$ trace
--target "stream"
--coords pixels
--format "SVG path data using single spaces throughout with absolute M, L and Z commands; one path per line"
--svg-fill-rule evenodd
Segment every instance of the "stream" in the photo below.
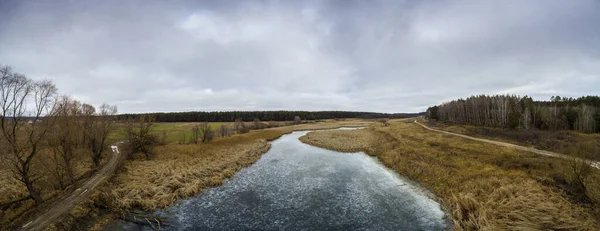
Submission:
M 167 216 L 171 225 L 165 230 L 445 230 L 448 225 L 445 215 L 438 203 L 428 197 L 429 193 L 409 180 L 389 170 L 375 158 L 362 153 L 342 153 L 316 147 L 302 143 L 297 139 L 310 131 L 297 131 L 271 142 L 271 149 L 252 165 L 239 171 L 236 175 L 221 186 L 209 189 L 197 196 L 183 200 L 164 210 L 155 212 L 154 215 Z M 110 230 L 151 230 L 131 223 L 119 222 Z

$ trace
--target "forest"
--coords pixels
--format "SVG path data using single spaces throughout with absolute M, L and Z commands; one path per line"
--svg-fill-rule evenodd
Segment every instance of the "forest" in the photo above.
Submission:
M 152 117 L 157 122 L 232 122 L 237 120 L 248 121 L 253 121 L 257 119 L 261 121 L 293 121 L 297 115 L 304 120 L 342 119 L 349 118 L 408 118 L 422 115 L 424 113 L 396 113 L 392 114 L 384 113 L 362 112 L 340 111 L 281 111 L 230 111 L 208 112 L 177 112 L 159 113 L 137 114 L 121 114 L 117 116 L 119 121 L 135 120 L 142 115 L 147 115 Z
M 516 95 L 495 95 L 493 96 L 483 95 L 469 97 L 465 99 L 458 99 L 428 108 L 425 115 L 430 119 L 447 122 L 489 127 L 506 128 L 540 129 L 543 130 L 573 130 L 586 133 L 595 133 L 600 132 L 600 96 L 583 96 L 578 98 L 554 96 L 551 97 L 550 101 L 534 101 L 531 97 L 525 96 L 521 97 Z

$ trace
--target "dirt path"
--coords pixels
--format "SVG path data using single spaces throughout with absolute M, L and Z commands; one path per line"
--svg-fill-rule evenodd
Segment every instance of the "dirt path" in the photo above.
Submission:
M 451 135 L 457 136 L 468 139 L 497 145 L 507 147 L 514 148 L 520 150 L 542 155 L 571 160 L 574 158 L 579 160 L 583 160 L 591 166 L 597 169 L 600 169 L 600 162 L 596 161 L 578 158 L 562 154 L 533 148 L 497 141 L 479 138 L 474 137 L 460 134 L 431 128 L 420 123 L 415 120 L 414 122 L 419 125 L 428 130 L 446 134 Z
M 121 155 L 116 145 L 111 145 L 112 157 L 107 164 L 78 188 L 69 195 L 62 198 L 54 202 L 50 205 L 34 219 L 24 224 L 21 228 L 21 230 L 42 230 L 62 215 L 69 212 L 71 208 L 88 197 L 94 189 L 97 186 L 114 173 L 117 167 Z

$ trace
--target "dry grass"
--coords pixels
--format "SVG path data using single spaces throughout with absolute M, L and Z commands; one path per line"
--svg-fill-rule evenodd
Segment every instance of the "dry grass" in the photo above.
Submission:
M 600 178 L 598 172 L 590 179 L 586 193 L 593 202 L 581 203 L 568 193 L 569 170 L 570 162 L 522 152 L 513 149 L 495 146 L 429 131 L 415 124 L 410 120 L 395 120 L 390 127 L 373 127 L 368 130 L 338 132 L 334 131 L 312 132 L 300 140 L 319 146 L 343 151 L 364 149 L 368 154 L 376 156 L 388 167 L 412 179 L 420 182 L 438 196 L 441 203 L 450 210 L 455 230 L 599 230 Z M 369 140 L 376 143 L 368 144 Z
M 231 177 L 239 170 L 253 163 L 271 147 L 268 141 L 274 140 L 285 134 L 299 130 L 310 130 L 329 129 L 343 127 L 361 127 L 366 126 L 371 122 L 360 120 L 347 120 L 343 121 L 330 121 L 319 123 L 311 123 L 260 130 L 254 130 L 245 134 L 237 134 L 230 137 L 220 137 L 209 143 L 193 144 L 177 144 L 178 131 L 189 131 L 195 123 L 186 123 L 160 124 L 176 132 L 170 132 L 168 137 L 169 143 L 155 148 L 155 158 L 151 160 L 138 159 L 125 162 L 121 172 L 116 175 L 109 183 L 102 186 L 84 205 L 87 209 L 79 209 L 52 226 L 57 230 L 75 227 L 85 219 L 95 220 L 94 230 L 100 230 L 120 213 L 138 209 L 150 211 L 160 208 L 165 208 L 180 199 L 197 195 L 205 189 L 222 184 L 224 180 Z M 107 209 L 114 212 L 105 216 L 100 216 L 100 209 Z
M 430 126 L 447 131 L 471 136 L 512 143 L 516 144 L 559 153 L 569 155 L 590 159 L 600 160 L 600 153 L 597 149 L 581 150 L 578 146 L 582 144 L 590 146 L 600 147 L 600 134 L 588 134 L 565 130 L 557 131 L 553 131 L 532 129 L 528 130 L 524 129 L 507 129 L 482 127 L 467 125 L 463 125 L 426 121 L 421 118 L 421 122 L 426 123 Z
M 117 177 L 117 184 L 113 185 L 109 195 L 114 203 L 113 207 L 123 210 L 138 208 L 149 211 L 165 207 L 173 203 L 178 199 L 192 196 L 198 194 L 202 189 L 219 185 L 227 178 L 232 176 L 240 169 L 256 161 L 260 155 L 268 150 L 270 146 L 265 139 L 233 144 L 222 142 L 199 146 L 171 144 L 157 148 L 158 155 L 155 159 L 148 161 L 135 160 L 125 164 L 126 172 Z
M 129 161 L 125 165 L 126 171 L 116 178 L 116 183 L 110 186 L 112 190 L 106 193 L 112 203 L 111 207 L 121 210 L 140 209 L 149 211 L 169 206 L 179 199 L 196 195 L 204 189 L 222 184 L 224 180 L 232 176 L 242 168 L 254 163 L 258 158 L 270 148 L 268 141 L 276 139 L 282 135 L 296 130 L 315 129 L 328 129 L 343 126 L 364 126 L 365 123 L 353 121 L 337 122 L 306 124 L 254 131 L 246 134 L 216 139 L 214 142 L 196 145 L 192 144 L 183 145 L 172 142 L 156 148 L 156 158 L 150 161 L 142 160 Z M 193 126 L 192 122 L 187 126 Z
M 300 140 L 305 143 L 329 149 L 332 149 L 343 152 L 358 152 L 373 148 L 377 144 L 376 139 L 377 137 L 371 134 L 373 131 L 369 129 L 360 129 L 358 130 L 341 130 L 321 131 L 309 132 L 307 135 L 300 137 Z
M 41 151 L 32 164 L 31 168 L 34 174 L 40 177 L 35 185 L 37 189 L 41 191 L 42 198 L 45 200 L 51 200 L 62 194 L 63 191 L 56 189 L 56 180 L 52 174 L 49 174 L 47 170 L 55 168 L 55 164 L 51 159 L 51 155 L 49 150 L 45 149 Z M 29 195 L 27 190 L 24 184 L 15 178 L 11 171 L 12 167 L 5 162 L 0 163 L 0 206 L 25 197 Z M 4 209 L 0 209 L 0 229 L 4 229 L 21 220 L 34 208 L 35 204 L 32 200 L 27 200 L 22 202 L 16 203 Z M 76 154 L 73 167 L 76 180 L 80 180 L 91 173 L 93 164 L 90 156 L 84 150 L 79 150 Z M 108 160 L 104 158 L 102 164 Z

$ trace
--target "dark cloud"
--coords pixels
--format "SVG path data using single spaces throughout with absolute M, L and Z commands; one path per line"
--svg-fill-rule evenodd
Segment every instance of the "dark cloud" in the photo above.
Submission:
M 275 109 L 380 111 L 385 112 L 422 112 L 427 106 L 455 98 L 484 93 L 528 94 L 540 99 L 547 99 L 551 95 L 575 96 L 598 93 L 600 82 L 600 2 L 592 0 L 564 1 L 390 1 L 241 1 L 237 3 L 230 1 L 8 1 L 0 2 L 0 63 L 9 65 L 33 78 L 48 78 L 53 80 L 62 92 L 93 104 L 108 103 L 118 105 L 121 112 L 208 110 L 271 110 Z

